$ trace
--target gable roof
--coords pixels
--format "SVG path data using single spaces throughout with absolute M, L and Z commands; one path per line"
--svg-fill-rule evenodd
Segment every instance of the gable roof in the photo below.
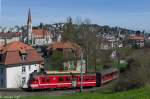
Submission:
M 4 47 L 3 47 L 2 51 L 3 49 L 3 53 L 10 51 L 21 51 L 22 52 L 26 50 L 29 50 L 34 49 L 32 47 L 28 45 L 18 41 L 13 41 L 15 42 L 12 42 L 8 44 Z
M 11 43 L 10 43 L 3 47 L 2 50 L 2 57 L 3 55 L 2 59 L 3 58 L 1 62 L 0 63 L 6 65 L 10 65 L 25 64 L 29 64 L 34 62 L 34 63 L 36 62 L 41 63 L 43 62 L 43 58 L 41 57 L 39 53 L 37 53 L 37 51 L 32 47 L 28 45 L 21 42 L 16 41 Z M 22 55 L 24 54 L 26 55 L 26 59 L 23 60 L 21 55 Z
M 49 45 L 48 49 L 54 49 L 52 50 L 59 49 L 73 49 L 82 48 L 80 46 L 74 43 L 68 41 L 66 42 L 57 42 L 53 44 Z
M 144 41 L 144 37 L 142 36 L 131 36 L 130 35 L 129 40 L 139 40 Z
M 52 33 L 44 29 L 32 29 L 32 35 L 36 38 L 44 38 L 46 36 L 50 35 Z

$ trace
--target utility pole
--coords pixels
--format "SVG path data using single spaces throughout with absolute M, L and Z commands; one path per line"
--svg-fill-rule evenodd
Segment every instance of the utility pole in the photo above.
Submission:
M 81 74 L 80 75 L 81 80 L 80 83 L 80 92 L 84 91 L 83 90 L 83 52 L 81 52 L 81 66 L 80 70 Z

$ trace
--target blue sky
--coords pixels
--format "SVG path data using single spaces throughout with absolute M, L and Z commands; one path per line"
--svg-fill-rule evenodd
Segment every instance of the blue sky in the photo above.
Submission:
M 2 19 L 0 23 L 4 26 L 24 25 L 26 24 L 27 16 L 27 12 L 30 7 L 32 9 L 31 10 L 33 25 L 36 25 L 40 23 L 40 22 L 47 23 L 62 22 L 66 21 L 66 17 L 70 16 L 76 19 L 76 17 L 80 17 L 82 19 L 89 18 L 91 21 L 91 23 L 96 23 L 100 25 L 104 25 L 117 26 L 123 27 L 136 30 L 145 30 L 150 32 L 150 0 L 1 0 L 1 8 L 2 6 L 1 19 Z

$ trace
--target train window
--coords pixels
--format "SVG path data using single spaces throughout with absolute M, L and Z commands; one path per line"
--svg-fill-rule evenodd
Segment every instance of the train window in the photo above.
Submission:
M 39 79 L 35 78 L 35 82 L 38 82 L 38 80 Z
M 50 78 L 47 77 L 46 80 L 46 82 L 50 82 Z
M 38 79 L 36 78 L 34 78 L 30 81 L 34 82 L 38 82 Z
M 93 76 L 89 79 L 91 80 L 95 80 L 96 79 L 95 76 Z
M 67 76 L 66 81 L 71 81 L 70 77 L 68 77 Z
M 45 82 L 45 78 L 42 78 L 42 82 Z
M 64 80 L 62 76 L 61 78 L 60 76 L 59 81 L 63 81 Z
M 75 81 L 79 79 L 77 78 L 79 77 L 75 76 L 73 78 L 72 76 L 72 80 L 70 77 L 70 80 Z
M 84 77 L 84 80 L 87 81 L 90 79 L 88 77 Z
M 79 77 L 79 81 L 81 81 L 81 77 Z
M 85 76 L 84 75 L 82 80 L 84 81 L 85 80 Z M 79 81 L 81 81 L 81 76 L 79 76 Z
M 33 82 L 36 80 L 33 78 L 30 80 Z

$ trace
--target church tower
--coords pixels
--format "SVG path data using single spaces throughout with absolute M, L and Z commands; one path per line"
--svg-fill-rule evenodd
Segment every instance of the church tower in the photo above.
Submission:
M 31 16 L 30 7 L 28 13 L 27 28 L 27 42 L 28 44 L 32 44 L 32 21 Z

